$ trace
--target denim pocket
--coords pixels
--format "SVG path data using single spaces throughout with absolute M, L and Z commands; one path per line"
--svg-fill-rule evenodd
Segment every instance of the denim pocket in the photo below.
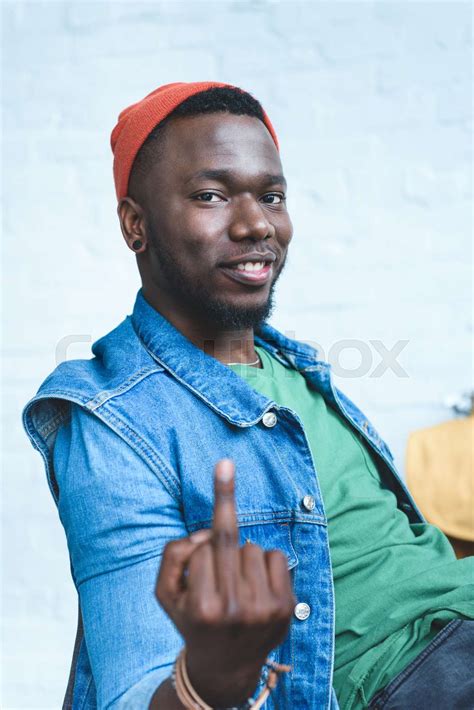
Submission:
M 298 564 L 298 560 L 291 538 L 290 524 L 283 522 L 269 522 L 250 525 L 243 525 L 239 526 L 239 530 L 240 542 L 242 545 L 248 542 L 258 545 L 266 551 L 277 549 L 281 550 L 286 555 L 288 562 L 288 569 L 292 569 Z

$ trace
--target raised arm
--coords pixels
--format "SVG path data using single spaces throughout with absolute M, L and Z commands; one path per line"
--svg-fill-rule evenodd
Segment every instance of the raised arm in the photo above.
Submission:
M 253 693 L 267 652 L 284 640 L 294 600 L 285 555 L 277 551 L 266 552 L 251 543 L 239 548 L 235 515 L 233 465 L 223 461 L 216 467 L 215 508 L 213 530 L 187 537 L 179 500 L 171 495 L 160 476 L 136 451 L 93 415 L 73 405 L 70 421 L 59 430 L 54 452 L 54 467 L 59 486 L 59 513 L 66 532 L 75 583 L 80 596 L 86 645 L 97 695 L 97 706 L 103 710 L 119 710 L 132 707 L 182 710 L 168 677 L 184 640 L 187 648 L 190 679 L 197 691 L 212 704 L 231 705 Z
M 202 699 L 212 706 L 232 706 L 240 703 L 253 694 L 258 683 L 261 669 L 270 650 L 280 644 L 285 637 L 294 605 L 294 600 L 286 557 L 280 550 L 266 552 L 257 545 L 249 544 L 240 547 L 234 496 L 234 464 L 229 460 L 221 460 L 215 467 L 215 498 L 212 531 L 200 531 L 193 536 L 169 543 L 165 548 L 156 587 L 157 598 L 180 632 L 186 642 L 186 664 L 191 683 Z M 168 679 L 157 691 L 150 706 L 151 710 L 175 710 L 182 707 Z

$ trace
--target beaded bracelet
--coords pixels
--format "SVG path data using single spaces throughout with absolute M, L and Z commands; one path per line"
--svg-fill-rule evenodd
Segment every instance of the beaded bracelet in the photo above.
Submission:
M 264 665 L 269 668 L 268 676 L 264 687 L 256 698 L 250 698 L 240 705 L 229 708 L 213 708 L 203 701 L 194 689 L 187 673 L 185 659 L 186 651 L 185 646 L 180 652 L 173 667 L 171 677 L 172 685 L 181 703 L 189 710 L 259 710 L 278 683 L 280 673 L 291 671 L 291 666 L 277 663 L 268 658 Z

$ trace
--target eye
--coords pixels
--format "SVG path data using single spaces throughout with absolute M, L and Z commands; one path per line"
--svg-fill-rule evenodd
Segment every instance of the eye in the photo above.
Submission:
M 212 192 L 207 191 L 195 196 L 195 199 L 205 202 L 213 202 L 221 200 L 220 196 L 213 192 Z M 215 200 L 211 198 L 216 198 Z
M 262 198 L 265 203 L 267 204 L 276 205 L 281 204 L 286 200 L 285 196 L 279 193 L 269 193 Z

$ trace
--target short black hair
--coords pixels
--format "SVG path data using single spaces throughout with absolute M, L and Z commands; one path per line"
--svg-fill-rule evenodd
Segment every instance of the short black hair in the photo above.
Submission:
M 189 97 L 176 107 L 171 113 L 158 123 L 148 136 L 135 157 L 129 179 L 128 194 L 133 197 L 140 179 L 148 173 L 161 154 L 167 125 L 174 117 L 181 117 L 196 116 L 202 114 L 224 112 L 236 115 L 246 115 L 257 118 L 264 123 L 264 113 L 261 104 L 250 94 L 236 87 L 212 87 Z

